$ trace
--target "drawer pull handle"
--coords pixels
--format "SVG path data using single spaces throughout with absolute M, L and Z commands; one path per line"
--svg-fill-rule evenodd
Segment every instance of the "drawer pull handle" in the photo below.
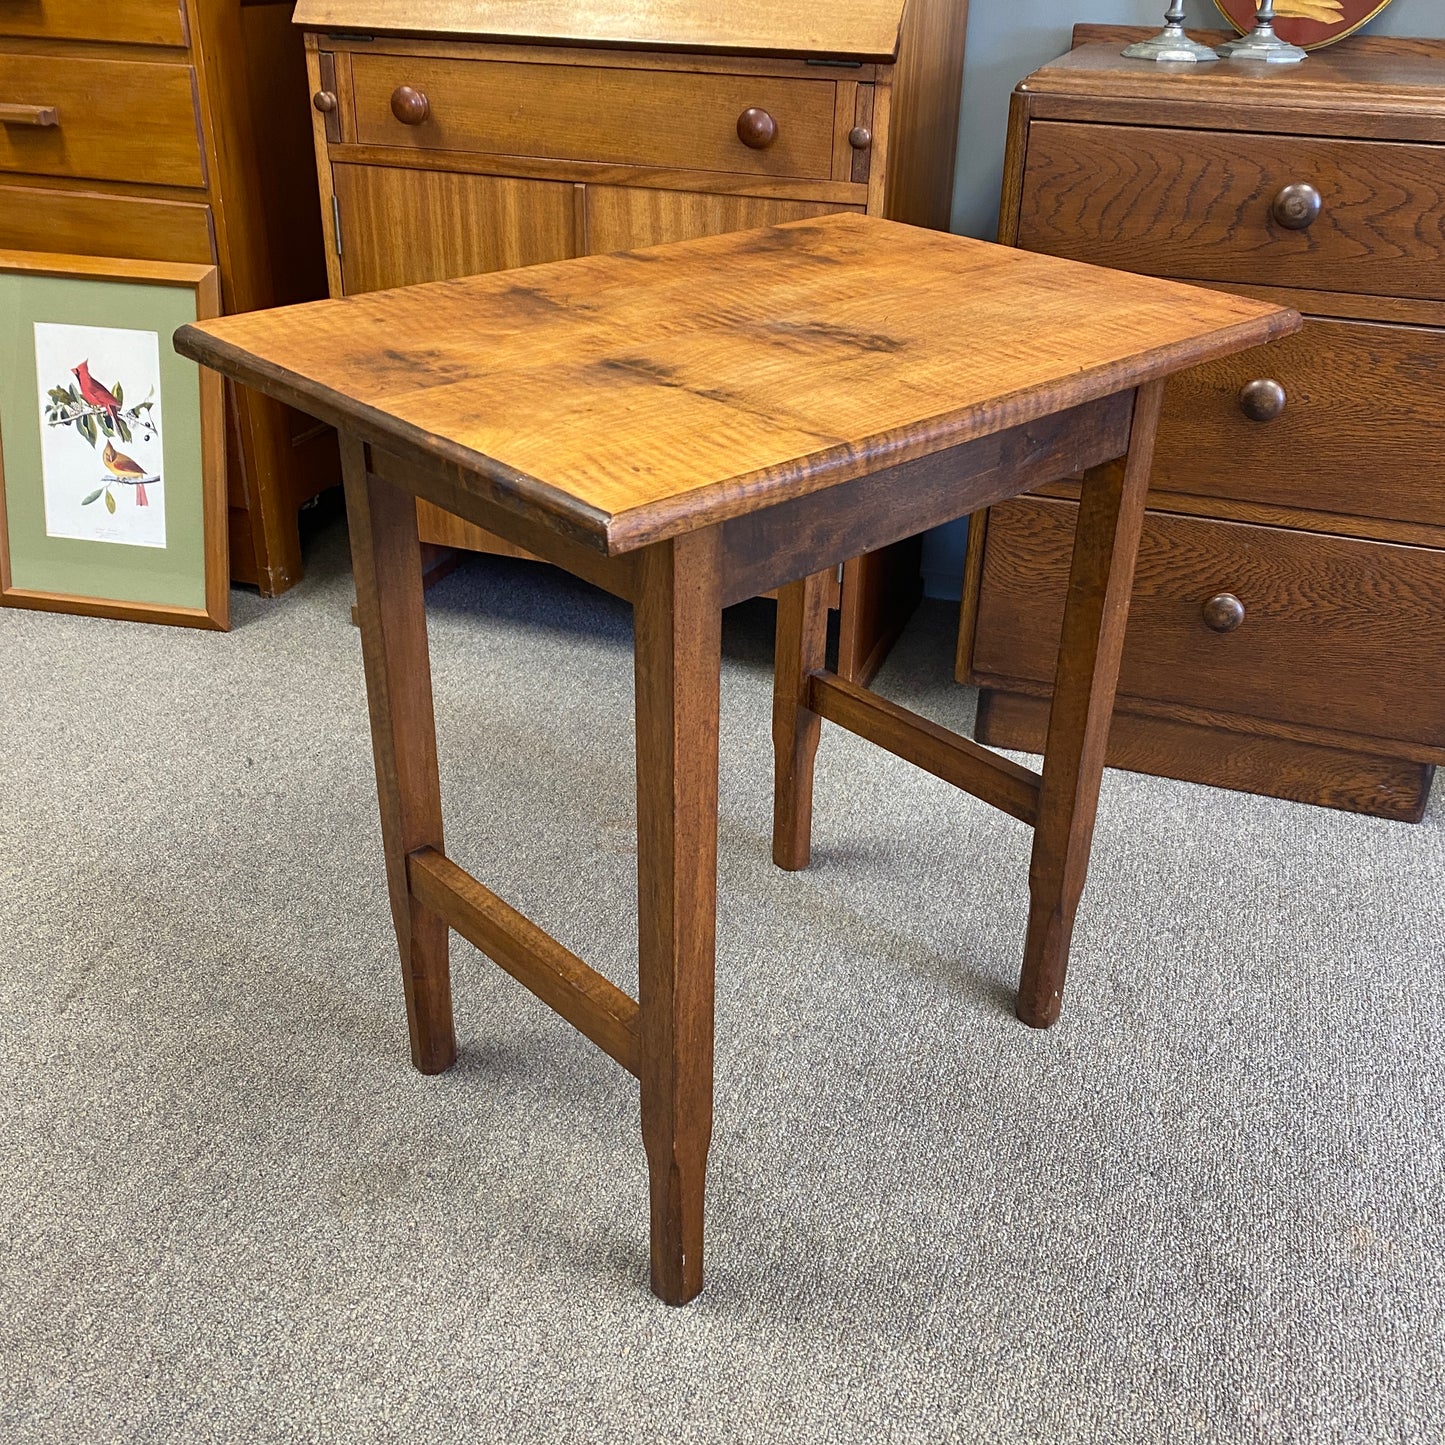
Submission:
M 1239 598 L 1232 593 L 1224 592 L 1211 597 L 1204 602 L 1201 609 L 1204 622 L 1212 630 L 1219 633 L 1229 633 L 1239 628 L 1245 619 L 1245 608 Z
M 1308 229 L 1319 216 L 1322 206 L 1322 199 L 1318 189 L 1307 183 L 1295 183 L 1283 187 L 1275 196 L 1271 204 L 1271 214 L 1276 223 L 1289 230 L 1302 231 Z
M 1252 421 L 1262 423 L 1277 419 L 1285 410 L 1287 399 L 1285 388 L 1276 379 L 1262 378 L 1249 381 L 1241 389 L 1238 395 L 1239 406 L 1244 415 Z
M 756 107 L 750 107 L 741 113 L 737 122 L 737 135 L 744 145 L 756 150 L 763 150 L 773 145 L 777 138 L 778 128 L 776 121 L 766 110 Z
M 390 109 L 396 120 L 405 125 L 414 126 L 423 123 L 429 116 L 429 101 L 424 93 L 409 85 L 400 85 L 393 92 L 390 99 Z
M 871 146 L 872 138 L 870 129 L 865 126 L 854 126 L 848 134 L 848 140 L 851 147 L 856 150 L 866 150 Z
M 322 114 L 330 114 L 336 111 L 338 103 L 337 96 L 333 92 L 326 90 L 318 90 L 313 96 L 313 107 Z
M 59 127 L 59 110 L 55 106 L 0 103 L 0 124 L 25 125 L 35 127 Z

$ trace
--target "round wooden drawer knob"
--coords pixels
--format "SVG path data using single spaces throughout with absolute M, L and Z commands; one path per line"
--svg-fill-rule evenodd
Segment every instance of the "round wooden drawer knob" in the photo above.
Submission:
M 390 99 L 390 109 L 396 120 L 405 125 L 419 125 L 427 119 L 429 114 L 429 103 L 424 93 L 408 85 L 400 85 L 394 90 Z
M 1253 379 L 1242 387 L 1238 396 L 1239 408 L 1250 420 L 1261 423 L 1276 419 L 1283 413 L 1287 400 L 1286 390 L 1276 379 Z
M 332 91 L 320 90 L 313 95 L 313 105 L 316 110 L 324 114 L 329 114 L 337 110 L 337 97 Z
M 1224 592 L 1211 597 L 1202 604 L 1202 616 L 1206 626 L 1219 633 L 1229 633 L 1240 627 L 1245 617 L 1245 608 L 1239 598 L 1232 593 Z
M 750 107 L 741 113 L 737 122 L 737 134 L 742 143 L 753 149 L 762 150 L 772 146 L 777 139 L 778 129 L 776 121 L 766 110 L 756 107 Z
M 848 140 L 851 147 L 856 150 L 866 150 L 871 146 L 872 138 L 870 129 L 865 126 L 854 126 L 848 134 Z
M 1283 187 L 1275 196 L 1271 204 L 1271 214 L 1276 223 L 1287 229 L 1301 231 L 1310 227 L 1319 215 L 1322 207 L 1322 199 L 1318 189 L 1307 183 L 1295 183 Z

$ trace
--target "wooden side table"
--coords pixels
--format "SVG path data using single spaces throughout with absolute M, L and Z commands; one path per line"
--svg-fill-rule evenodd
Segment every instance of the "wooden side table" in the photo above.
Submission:
M 1029 927 L 1019 1006 L 1026 1021 L 1046 1025 L 1058 1015 L 1073 917 L 1084 880 L 1162 380 L 1170 372 L 1296 330 L 1298 314 L 1271 304 L 1070 263 L 865 217 L 834 217 L 488 276 L 207 322 L 176 333 L 181 352 L 336 424 L 341 434 L 386 861 L 416 1067 L 438 1073 L 455 1059 L 447 929 L 467 937 L 638 1078 L 651 1189 L 652 1289 L 673 1304 L 701 1289 L 704 1176 L 711 1127 L 721 608 L 769 587 L 784 586 L 776 676 L 777 860 L 788 868 L 806 862 L 812 756 L 825 715 L 1034 826 Z M 639 998 L 635 1002 L 448 859 L 444 845 L 415 497 L 425 497 L 634 603 L 639 867 Z M 1084 494 L 1043 773 L 1001 759 L 822 669 L 823 573 L 856 554 L 1126 452 L 1126 466 L 1090 482 Z

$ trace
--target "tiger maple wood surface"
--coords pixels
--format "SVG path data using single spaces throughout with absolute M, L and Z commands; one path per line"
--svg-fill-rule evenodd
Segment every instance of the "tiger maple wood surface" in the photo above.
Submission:
M 674 245 L 317 303 L 181 328 L 176 341 L 182 352 L 377 442 L 455 463 L 469 489 L 610 553 L 622 552 L 1120 391 L 1194 363 L 1298 329 L 1297 313 L 1264 302 L 1096 268 L 862 216 L 836 215 Z
M 312 30 L 385 31 L 507 39 L 541 39 L 585 44 L 670 47 L 689 50 L 789 54 L 826 54 L 857 59 L 885 59 L 894 53 L 903 13 L 903 0 L 832 0 L 826 8 L 775 3 L 771 0 L 733 0 L 727 6 L 700 4 L 695 0 L 598 0 L 583 6 L 567 0 L 492 0 L 483 8 L 471 0 L 417 0 L 400 7 L 392 0 L 300 0 L 294 11 L 295 23 Z

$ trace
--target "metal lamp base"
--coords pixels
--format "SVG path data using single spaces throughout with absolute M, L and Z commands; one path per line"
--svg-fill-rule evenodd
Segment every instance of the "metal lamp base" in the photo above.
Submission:
M 1267 63 L 1299 63 L 1307 58 L 1307 51 L 1280 38 L 1275 33 L 1271 24 L 1261 23 L 1248 35 L 1220 45 L 1218 53 L 1222 58 Z
M 1126 58 L 1154 61 L 1164 63 L 1194 63 L 1218 60 L 1220 56 L 1215 50 L 1190 39 L 1179 24 L 1169 24 L 1157 35 L 1147 40 L 1131 43 L 1120 53 Z

